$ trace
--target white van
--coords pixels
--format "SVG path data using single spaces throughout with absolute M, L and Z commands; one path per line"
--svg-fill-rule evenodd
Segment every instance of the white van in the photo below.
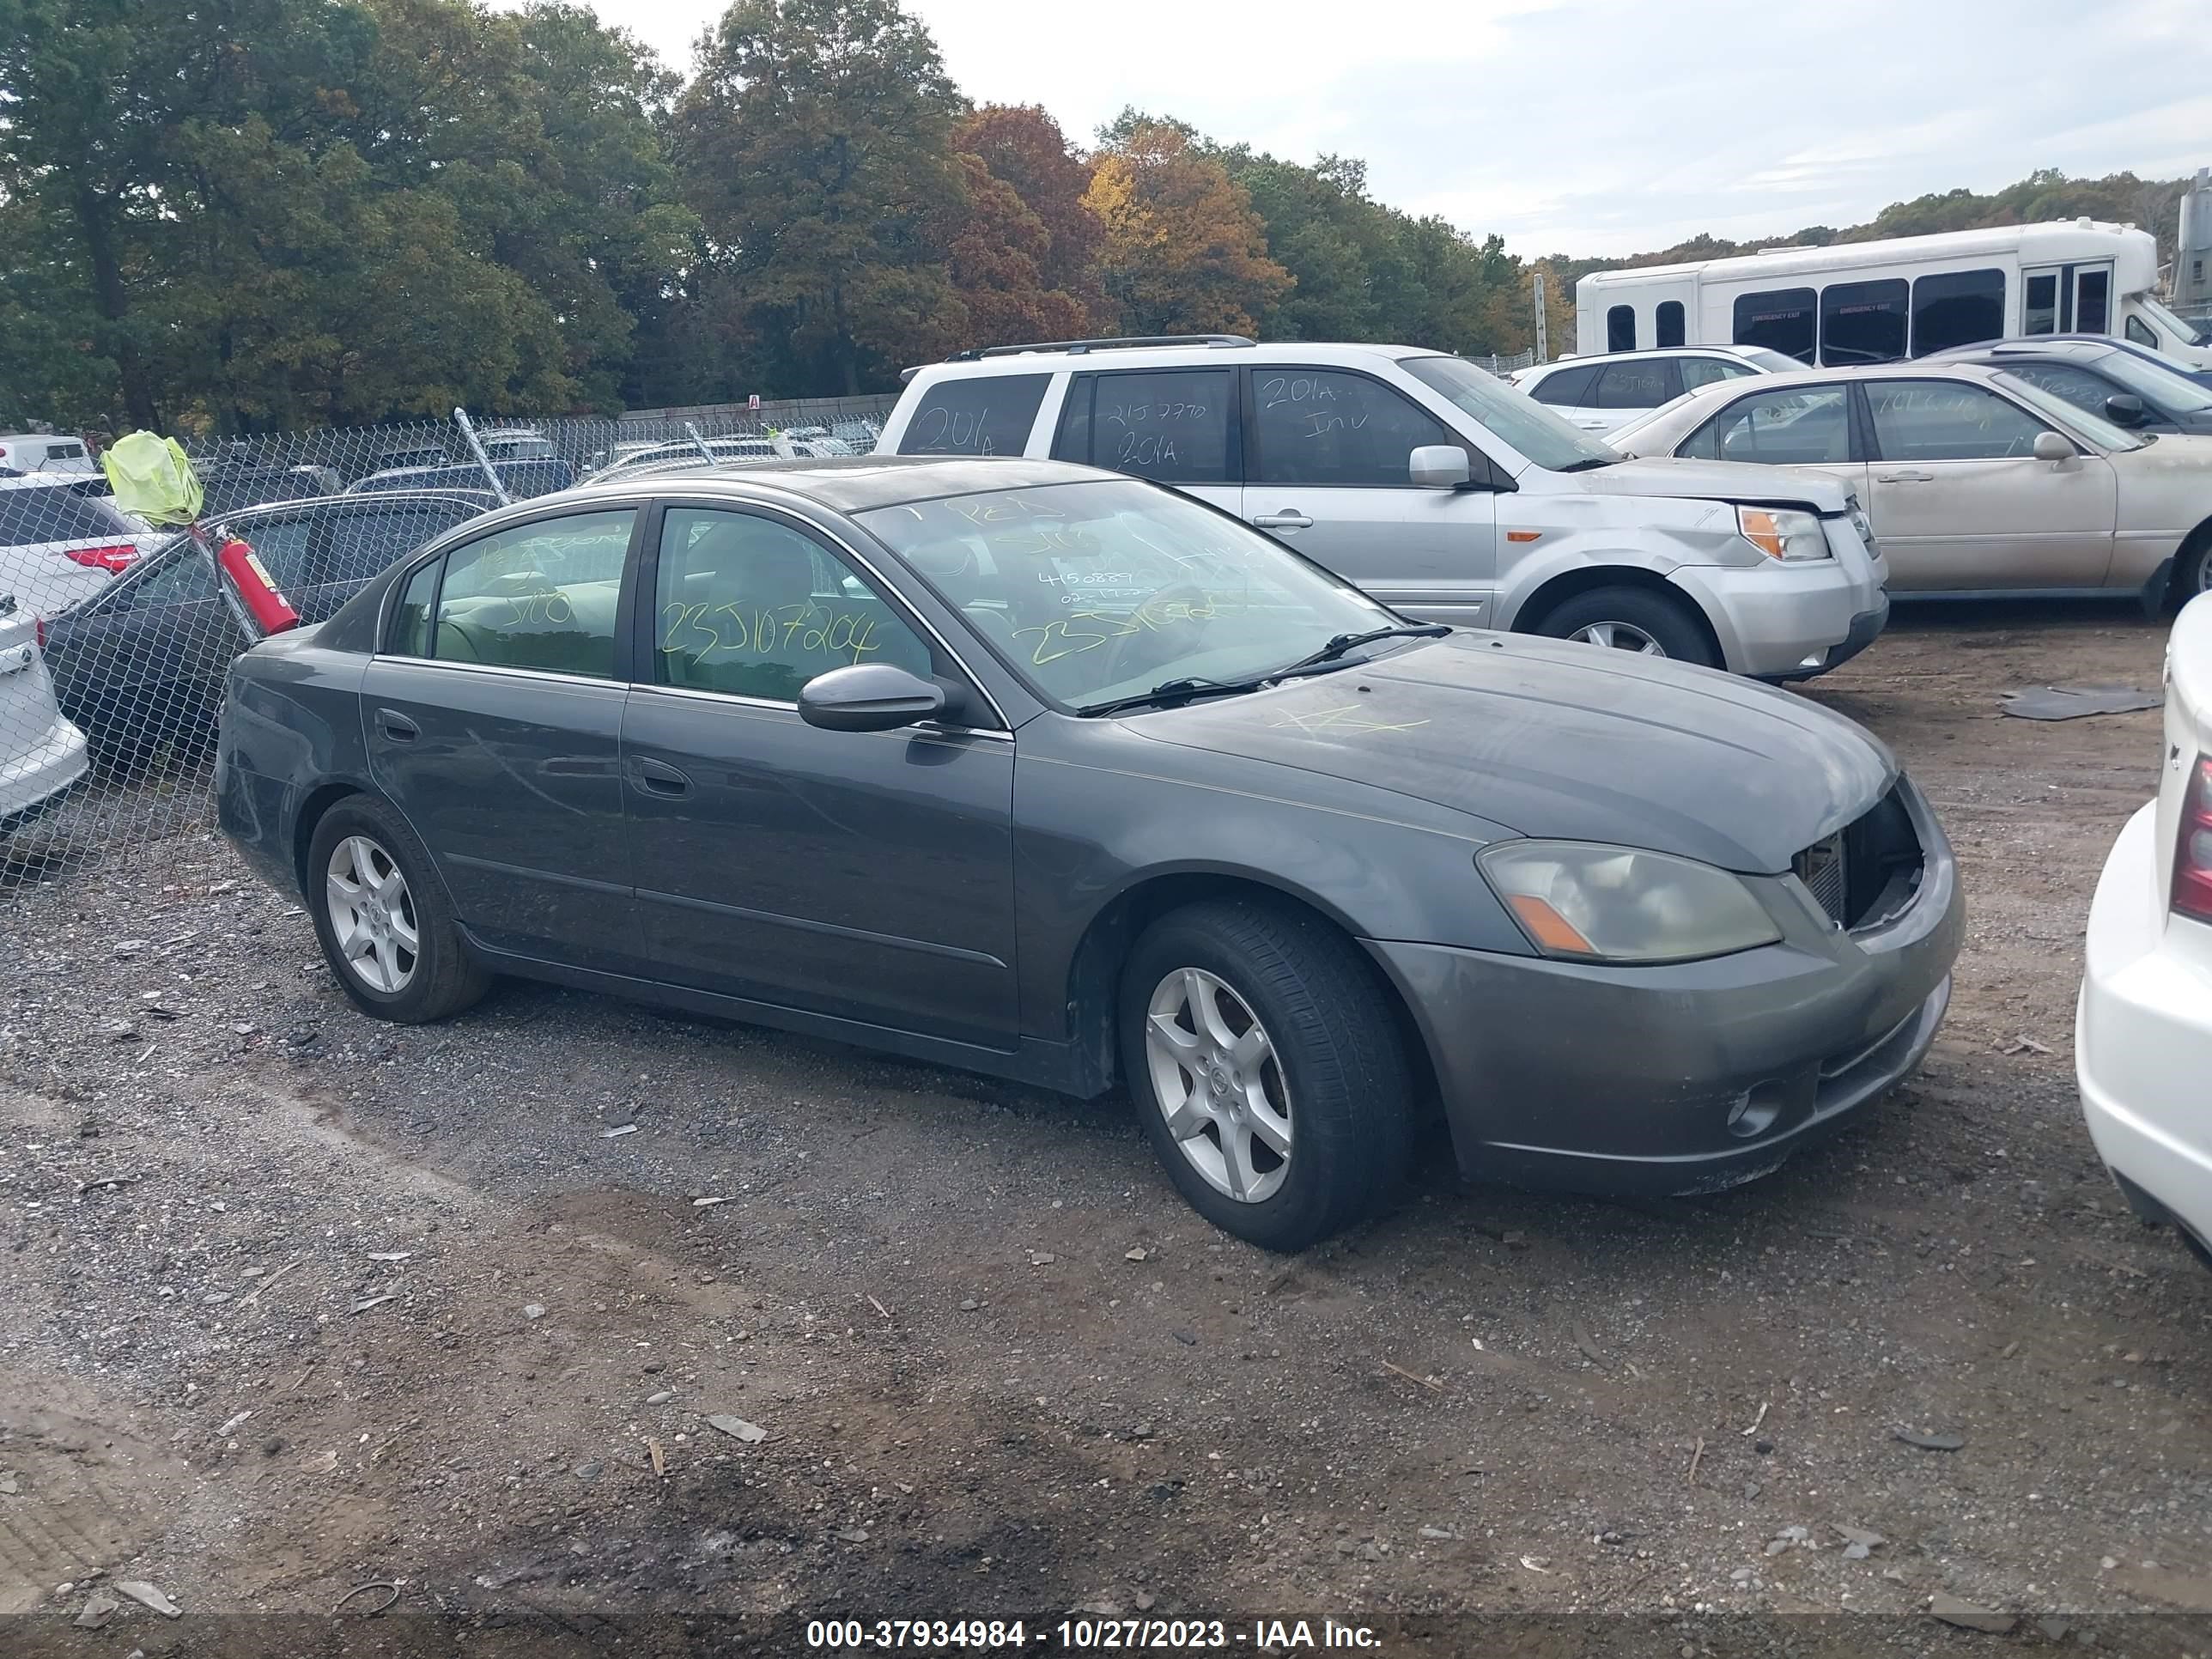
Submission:
M 2117 336 L 2159 352 L 2194 371 L 2212 368 L 2212 340 L 2203 327 L 2180 319 L 2154 295 L 2159 262 L 2154 238 L 2141 228 L 2083 220 L 1776 250 L 1754 255 L 1587 274 L 1576 284 L 1577 350 L 1583 356 L 1673 346 L 1765 347 L 1809 366 L 1832 367 L 1891 361 L 2002 337 L 2070 333 Z

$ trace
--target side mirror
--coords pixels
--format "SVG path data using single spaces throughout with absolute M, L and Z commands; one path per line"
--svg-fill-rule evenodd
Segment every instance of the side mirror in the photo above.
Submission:
M 2111 395 L 2105 400 L 2104 411 L 2107 418 L 2123 428 L 2136 428 L 2143 425 L 2148 418 L 2148 411 L 2140 397 L 2132 393 L 2121 392 Z
M 1415 488 L 1446 490 L 1459 489 L 1468 483 L 1471 475 L 1467 453 L 1454 445 L 1433 445 L 1416 447 L 1409 453 L 1409 478 Z
M 945 709 L 947 699 L 942 687 L 890 663 L 866 663 L 830 670 L 805 683 L 799 695 L 799 711 L 805 723 L 826 730 L 846 732 L 876 732 L 893 730 L 939 716 Z
M 2073 443 L 2056 431 L 2046 430 L 2038 433 L 2033 441 L 2033 453 L 2034 459 L 2045 462 L 2062 463 L 2072 460 L 2078 453 Z

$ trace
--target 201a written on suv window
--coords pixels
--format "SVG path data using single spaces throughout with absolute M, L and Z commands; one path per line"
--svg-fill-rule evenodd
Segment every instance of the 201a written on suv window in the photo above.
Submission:
M 1317 368 L 1268 368 L 1254 371 L 1252 387 L 1260 482 L 1327 487 L 1410 487 L 1408 460 L 1413 448 L 1454 442 L 1440 422 L 1389 387 L 1358 374 Z
M 664 517 L 658 563 L 655 678 L 660 684 L 792 703 L 806 681 L 831 670 L 865 662 L 889 662 L 924 677 L 932 672 L 930 649 L 896 610 L 831 551 L 787 524 L 762 515 L 724 509 L 671 508 Z
M 612 678 L 617 602 L 635 510 L 622 508 L 527 522 L 464 544 L 409 577 L 398 609 L 392 647 L 399 653 L 455 661 L 605 678 Z
M 1242 471 L 1231 450 L 1234 382 L 1227 369 L 1184 369 L 1079 374 L 1071 386 L 1053 450 L 1054 458 L 1095 465 L 1166 483 L 1216 483 L 1235 480 Z
M 949 376 L 926 386 L 897 447 L 903 455 L 1021 456 L 1050 378 L 1045 374 Z
M 1099 481 L 959 496 L 867 511 L 857 515 L 1045 698 L 1076 708 L 1184 678 L 1234 683 L 1289 664 L 1341 634 L 1364 633 L 1396 620 L 1383 606 L 1297 557 L 1268 537 L 1198 502 L 1134 482 Z

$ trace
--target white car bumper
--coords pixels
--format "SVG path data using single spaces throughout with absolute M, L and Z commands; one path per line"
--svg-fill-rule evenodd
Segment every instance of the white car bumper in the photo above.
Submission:
M 88 767 L 88 744 L 83 732 L 67 719 L 56 716 L 51 732 L 37 745 L 0 765 L 0 830 L 9 829 L 52 805 L 84 777 Z
M 2212 1250 L 2212 927 L 2168 914 L 2166 896 L 2159 890 L 2154 803 L 2131 817 L 2110 853 L 2093 902 L 2087 930 L 2086 970 L 2077 1007 L 2075 1070 L 2088 1130 L 2103 1162 L 2151 1209 L 2176 1221 Z

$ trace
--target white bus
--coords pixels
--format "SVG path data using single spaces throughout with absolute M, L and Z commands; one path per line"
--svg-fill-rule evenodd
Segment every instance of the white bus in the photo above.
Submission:
M 2156 240 L 2146 230 L 2085 219 L 1774 251 L 1736 258 L 1589 273 L 1576 284 L 1577 349 L 1580 356 L 1668 346 L 1765 346 L 1817 367 L 1885 362 L 2004 337 L 2074 332 L 2118 336 L 2172 357 L 2189 370 L 2212 368 L 2212 338 L 2161 304 L 2154 291 L 2158 274 Z

